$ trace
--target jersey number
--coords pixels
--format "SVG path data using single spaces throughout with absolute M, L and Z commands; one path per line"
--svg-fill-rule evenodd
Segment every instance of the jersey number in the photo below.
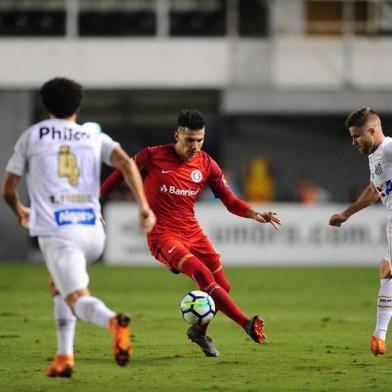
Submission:
M 61 177 L 68 177 L 69 182 L 73 186 L 77 186 L 80 174 L 80 170 L 78 166 L 77 161 L 75 154 L 71 153 L 69 145 L 62 145 L 60 147 L 58 159 L 58 175 Z

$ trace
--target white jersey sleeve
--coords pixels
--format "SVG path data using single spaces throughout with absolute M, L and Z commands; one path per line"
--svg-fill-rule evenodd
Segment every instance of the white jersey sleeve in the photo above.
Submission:
M 100 133 L 99 136 L 102 140 L 101 159 L 101 161 L 110 166 L 114 166 L 113 165 L 111 161 L 111 156 L 114 150 L 120 146 L 120 144 L 116 142 L 113 141 L 111 137 L 104 133 Z
M 24 174 L 27 164 L 27 152 L 29 137 L 29 130 L 26 130 L 19 138 L 16 143 L 14 148 L 14 152 L 10 159 L 9 159 L 8 163 L 6 167 L 6 171 L 14 174 L 20 176 Z

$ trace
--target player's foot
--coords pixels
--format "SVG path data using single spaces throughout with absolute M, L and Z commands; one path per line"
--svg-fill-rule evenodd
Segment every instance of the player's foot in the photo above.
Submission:
M 202 350 L 207 357 L 217 357 L 221 354 L 219 352 L 214 345 L 211 338 L 204 333 L 198 330 L 197 326 L 191 326 L 187 331 L 187 335 L 190 340 L 198 345 Z
M 263 343 L 266 338 L 266 336 L 264 332 L 263 333 L 264 321 L 257 315 L 247 321 L 246 323 L 245 330 L 248 335 L 257 343 Z
M 383 340 L 374 336 L 372 336 L 371 341 L 371 348 L 370 346 L 371 351 L 375 356 L 380 355 L 385 355 L 383 354 L 387 351 L 386 350 L 385 340 Z
M 74 357 L 69 355 L 63 355 L 57 354 L 59 355 L 56 355 L 53 361 L 50 365 L 46 370 L 46 375 L 49 377 L 64 377 L 68 378 L 72 376 L 73 369 L 74 365 Z
M 132 355 L 132 351 L 130 339 L 129 335 L 130 333 L 130 317 L 123 313 L 119 313 L 109 321 L 109 328 L 112 333 L 113 337 L 113 343 L 112 347 L 114 356 L 116 361 L 119 366 L 124 366 L 128 363 L 130 358 Z

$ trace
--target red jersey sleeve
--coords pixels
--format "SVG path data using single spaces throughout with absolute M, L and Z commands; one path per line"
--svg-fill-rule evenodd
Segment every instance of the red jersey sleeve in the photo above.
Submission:
M 101 197 L 105 197 L 113 191 L 116 187 L 122 183 L 124 179 L 122 174 L 120 170 L 116 168 L 111 174 L 103 183 L 100 190 Z M 133 160 L 134 160 L 139 170 L 142 171 L 147 165 L 150 159 L 151 153 L 151 147 L 146 147 L 133 156 Z
M 112 172 L 110 176 L 106 178 L 106 179 L 101 186 L 100 191 L 101 197 L 105 197 L 113 191 L 117 186 L 123 182 L 123 176 L 120 170 L 118 169 L 117 169 Z
M 219 166 L 216 161 L 210 158 L 210 170 L 209 177 L 207 182 L 210 187 L 216 198 L 221 198 L 224 196 L 232 193 L 231 189 L 224 178 L 223 172 Z
M 151 152 L 152 148 L 151 147 L 147 147 L 141 150 L 133 156 L 133 158 L 139 170 L 139 171 L 143 171 L 147 166 L 151 158 Z
M 229 211 L 234 214 L 242 217 L 246 217 L 248 212 L 251 207 L 247 203 L 240 199 L 234 194 L 224 178 L 223 172 L 217 163 L 211 158 L 210 175 L 208 181 L 210 187 L 216 198 L 220 198 L 223 203 L 228 210 Z

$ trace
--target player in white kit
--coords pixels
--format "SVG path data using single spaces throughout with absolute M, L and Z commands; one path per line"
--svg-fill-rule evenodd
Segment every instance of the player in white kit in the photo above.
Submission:
M 141 228 L 146 232 L 150 232 L 155 223 L 155 217 L 146 200 L 140 174 L 135 164 L 118 144 L 105 134 L 84 128 L 76 123 L 76 118 L 82 102 L 83 94 L 80 84 L 65 78 L 55 78 L 45 83 L 40 90 L 42 100 L 49 114 L 49 118 L 30 127 L 19 138 L 7 166 L 2 192 L 6 201 L 23 227 L 28 228 L 31 236 L 38 236 L 39 245 L 56 289 L 54 300 L 58 348 L 55 359 L 46 372 L 50 377 L 70 377 L 74 368 L 73 341 L 76 317 L 110 330 L 113 336 L 113 353 L 118 364 L 122 366 L 128 362 L 131 352 L 129 337 L 129 316 L 113 312 L 99 299 L 90 295 L 88 288 L 89 279 L 86 270 L 86 263 L 97 259 L 103 251 L 105 235 L 102 224 L 99 200 L 101 162 L 120 169 L 125 176 L 127 185 L 131 188 L 139 207 Z M 16 190 L 17 185 L 25 173 L 31 206 L 27 207 L 20 202 Z
M 355 202 L 351 204 L 343 211 L 333 215 L 330 219 L 330 225 L 340 227 L 351 215 L 381 199 L 387 210 L 388 223 L 386 228 L 388 243 L 387 251 L 380 265 L 380 288 L 377 303 L 377 323 L 371 341 L 370 349 L 374 355 L 383 355 L 386 350 L 385 340 L 389 322 L 392 315 L 392 276 L 391 272 L 392 232 L 392 138 L 384 136 L 380 119 L 376 112 L 369 108 L 364 108 L 350 114 L 347 118 L 345 124 L 351 135 L 353 145 L 363 154 L 368 155 L 370 171 L 370 183 L 363 191 Z

